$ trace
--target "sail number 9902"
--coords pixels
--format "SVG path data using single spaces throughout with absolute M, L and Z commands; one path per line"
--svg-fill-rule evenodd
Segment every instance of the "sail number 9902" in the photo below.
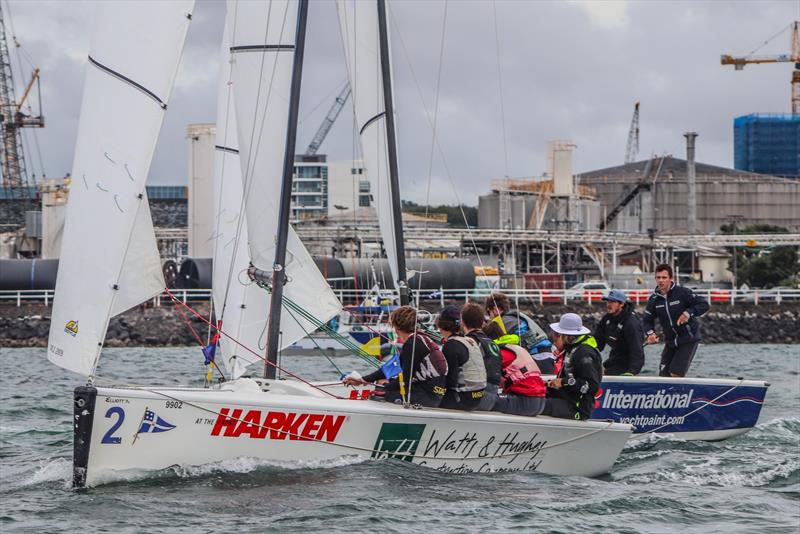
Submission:
M 165 402 L 165 407 L 169 409 L 181 409 L 184 402 L 180 401 L 176 401 L 168 400 L 166 401 Z

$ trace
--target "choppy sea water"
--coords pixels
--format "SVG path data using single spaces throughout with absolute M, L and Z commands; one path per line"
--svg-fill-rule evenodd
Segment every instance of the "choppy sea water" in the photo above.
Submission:
M 313 464 L 273 464 L 244 459 L 203 466 L 181 466 L 158 472 L 130 475 L 85 491 L 71 490 L 72 389 L 81 382 L 77 376 L 47 363 L 44 349 L 0 349 L 3 370 L 0 374 L 0 532 L 230 532 L 303 531 L 452 532 L 462 531 L 527 532 L 800 532 L 800 345 L 702 345 L 692 369 L 693 376 L 761 378 L 772 383 L 757 427 L 747 434 L 721 442 L 690 442 L 658 437 L 628 445 L 609 475 L 596 479 L 525 473 L 450 475 L 397 461 L 347 460 Z M 99 372 L 103 377 L 144 384 L 201 383 L 203 358 L 198 349 L 128 349 L 107 349 Z M 315 379 L 334 379 L 339 375 L 324 357 L 296 356 L 283 358 L 283 367 Z M 344 369 L 365 369 L 356 359 L 336 358 L 335 363 Z M 648 351 L 647 374 L 655 373 L 657 350 Z

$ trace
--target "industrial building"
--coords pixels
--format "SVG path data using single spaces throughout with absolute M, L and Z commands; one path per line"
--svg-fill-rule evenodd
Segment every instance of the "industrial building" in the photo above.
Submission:
M 688 233 L 690 221 L 689 182 L 686 160 L 668 156 L 577 174 L 577 184 L 592 188 L 596 193 L 606 220 L 619 208 L 618 212 L 608 223 L 606 230 L 634 233 L 679 234 Z M 721 225 L 734 223 L 741 226 L 759 223 L 783 226 L 796 233 L 800 228 L 800 181 L 697 163 L 695 167 L 696 228 L 694 233 L 719 233 Z M 620 205 L 627 199 L 626 205 Z
M 784 177 L 800 178 L 800 114 L 752 114 L 735 118 L 734 123 L 734 167 L 739 170 Z
M 572 171 L 572 152 L 575 146 L 572 142 L 562 140 L 549 142 L 549 169 L 547 175 L 540 177 L 493 180 L 490 193 L 479 197 L 478 227 L 484 229 L 581 231 L 595 229 L 600 221 L 601 210 L 594 190 L 588 187 L 576 185 Z

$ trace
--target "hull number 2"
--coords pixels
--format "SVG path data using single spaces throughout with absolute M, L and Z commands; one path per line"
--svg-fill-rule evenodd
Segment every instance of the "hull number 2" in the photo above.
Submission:
M 102 438 L 101 443 L 104 444 L 121 444 L 121 438 L 113 435 L 120 427 L 122 425 L 125 418 L 125 414 L 124 409 L 118 406 L 110 407 L 104 416 L 107 418 L 112 418 L 112 416 L 117 415 L 118 416 L 115 422 Z

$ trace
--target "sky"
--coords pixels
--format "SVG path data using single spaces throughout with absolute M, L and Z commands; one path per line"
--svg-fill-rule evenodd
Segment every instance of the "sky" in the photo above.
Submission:
M 640 101 L 640 160 L 656 153 L 685 157 L 684 131 L 697 131 L 697 161 L 715 165 L 733 167 L 733 117 L 753 113 L 789 113 L 792 64 L 750 65 L 741 72 L 720 64 L 721 53 L 744 55 L 759 47 L 757 54 L 788 53 L 791 35 L 787 29 L 764 46 L 764 42 L 800 17 L 800 0 L 702 1 L 586 1 L 460 0 L 438 1 L 392 0 L 390 9 L 402 198 L 422 203 L 476 205 L 478 196 L 488 192 L 492 178 L 540 176 L 547 170 L 547 141 L 567 139 L 576 144 L 572 168 L 578 173 L 623 164 L 634 102 Z M 58 177 L 70 173 L 96 1 L 2 0 L 8 38 L 13 31 L 22 46 L 24 78 L 19 73 L 16 49 L 11 56 L 18 96 L 33 64 L 41 69 L 42 107 L 47 127 L 34 133 L 26 130 L 26 161 L 38 176 Z M 148 181 L 150 185 L 187 185 L 187 124 L 214 122 L 220 45 L 225 13 L 224 1 L 198 0 L 184 53 Z M 338 22 L 333 0 L 311 0 L 297 146 L 300 153 L 308 145 L 346 79 Z M 351 161 L 357 152 L 349 101 L 320 149 L 332 161 Z

